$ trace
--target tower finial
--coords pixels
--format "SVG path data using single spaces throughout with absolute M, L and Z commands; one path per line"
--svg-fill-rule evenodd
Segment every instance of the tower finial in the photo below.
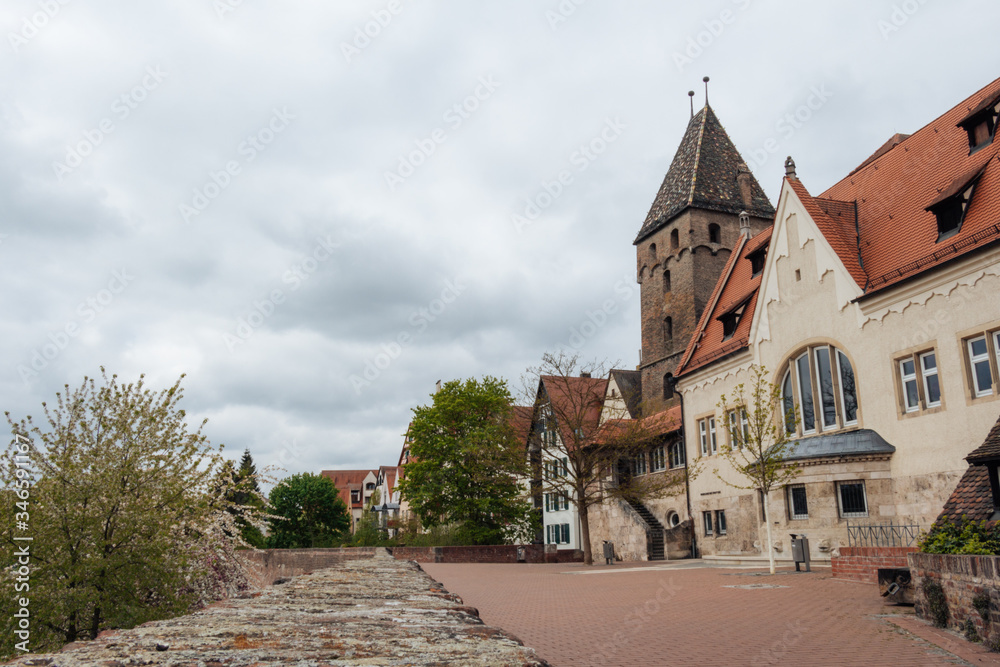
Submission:
M 703 77 L 703 81 L 705 84 L 705 104 L 707 107 L 709 103 L 708 92 L 708 83 L 710 79 L 707 75 Z
M 693 118 L 694 114 L 693 107 L 693 98 L 695 94 L 696 93 L 692 90 L 688 92 L 691 110 L 691 117 Z

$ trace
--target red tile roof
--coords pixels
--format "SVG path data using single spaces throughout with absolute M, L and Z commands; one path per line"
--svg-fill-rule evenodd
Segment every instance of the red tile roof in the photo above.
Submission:
M 519 444 L 523 445 L 527 445 L 528 440 L 531 430 L 533 414 L 533 408 L 528 406 L 513 406 L 513 412 L 511 418 L 511 424 L 515 431 Z
M 995 511 L 986 463 L 1000 459 L 1000 419 L 998 419 L 981 445 L 966 457 L 970 465 L 947 502 L 938 519 L 959 520 L 963 515 L 974 521 L 989 520 Z
M 363 484 L 366 477 L 370 474 L 377 475 L 376 471 L 368 470 L 323 470 L 320 474 L 329 478 L 337 489 L 341 498 L 349 508 L 363 508 L 364 496 Z M 361 501 L 352 504 L 350 490 L 360 490 Z
M 748 256 L 768 244 L 773 228 L 770 227 L 751 239 L 741 236 L 724 269 L 685 353 L 675 372 L 679 377 L 726 355 L 746 347 L 749 339 L 749 333 L 761 280 L 761 273 L 754 277 Z M 723 324 L 720 317 L 737 308 L 742 304 L 746 305 L 732 336 L 724 341 Z
M 552 407 L 552 413 L 555 418 L 564 444 L 569 447 L 580 438 L 574 438 L 573 429 L 580 428 L 585 439 L 593 437 L 597 433 L 600 421 L 600 417 L 607 388 L 608 380 L 596 378 L 550 376 L 541 376 L 541 382 Z
M 996 101 L 1000 91 L 1000 79 L 997 79 L 884 153 L 878 156 L 824 192 L 809 204 L 811 216 L 822 200 L 857 201 L 860 248 L 851 242 L 848 225 L 832 225 L 825 219 L 821 227 L 825 236 L 829 227 L 837 227 L 828 238 L 857 282 L 869 294 L 909 278 L 962 254 L 1000 240 L 1000 179 L 1000 139 L 970 155 L 968 134 L 957 124 L 975 110 Z M 937 217 L 926 209 L 963 175 L 972 173 L 985 168 L 959 233 L 938 244 Z M 806 188 L 792 178 L 791 182 L 799 196 Z M 857 258 L 859 251 L 864 270 L 860 273 Z

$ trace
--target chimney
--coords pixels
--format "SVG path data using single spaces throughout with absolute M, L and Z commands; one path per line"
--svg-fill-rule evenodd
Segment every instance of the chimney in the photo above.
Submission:
M 436 385 L 435 393 L 440 392 L 442 388 L 442 380 L 437 380 L 435 387 Z
M 784 164 L 786 172 L 786 177 L 792 179 L 797 179 L 796 170 L 796 166 L 794 161 L 791 156 L 788 156 Z
M 748 208 L 752 208 L 751 175 L 750 170 L 746 163 L 742 162 L 739 166 L 736 178 L 744 205 Z
M 746 235 L 748 238 L 751 234 L 750 223 L 749 215 L 746 210 L 742 210 L 739 215 L 739 231 L 741 235 Z

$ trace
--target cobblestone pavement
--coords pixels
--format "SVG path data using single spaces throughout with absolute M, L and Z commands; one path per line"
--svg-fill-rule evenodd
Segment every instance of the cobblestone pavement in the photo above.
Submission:
M 939 647 L 948 643 L 920 628 L 922 622 L 912 617 L 912 607 L 884 606 L 875 586 L 834 580 L 826 568 L 809 573 L 788 572 L 770 576 L 758 569 L 692 568 L 690 561 L 682 565 L 651 564 L 644 567 L 587 568 L 581 565 L 494 564 L 422 564 L 425 571 L 479 612 L 484 621 L 514 634 L 555 667 L 702 665 L 939 665 L 997 664 L 995 655 L 969 643 L 963 659 Z M 892 616 L 909 615 L 904 626 L 932 640 L 923 639 L 890 622 Z

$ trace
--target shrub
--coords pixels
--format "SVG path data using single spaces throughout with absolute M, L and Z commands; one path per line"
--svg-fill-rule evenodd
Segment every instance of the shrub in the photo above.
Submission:
M 947 622 L 950 615 L 945 595 L 941 584 L 932 580 L 925 580 L 923 584 L 923 589 L 928 605 L 928 609 L 933 623 L 936 627 L 943 628 L 947 627 Z
M 986 591 L 978 593 L 973 599 L 972 604 L 973 606 L 980 615 L 984 623 L 989 623 L 990 603 L 990 596 Z
M 971 618 L 967 618 L 963 626 L 964 636 L 968 641 L 977 643 L 981 641 L 981 638 L 972 619 Z
M 1000 555 L 1000 524 L 989 525 L 986 521 L 971 521 L 965 515 L 958 521 L 942 520 L 934 523 L 929 531 L 920 542 L 919 548 L 922 552 L 939 554 L 988 555 Z

